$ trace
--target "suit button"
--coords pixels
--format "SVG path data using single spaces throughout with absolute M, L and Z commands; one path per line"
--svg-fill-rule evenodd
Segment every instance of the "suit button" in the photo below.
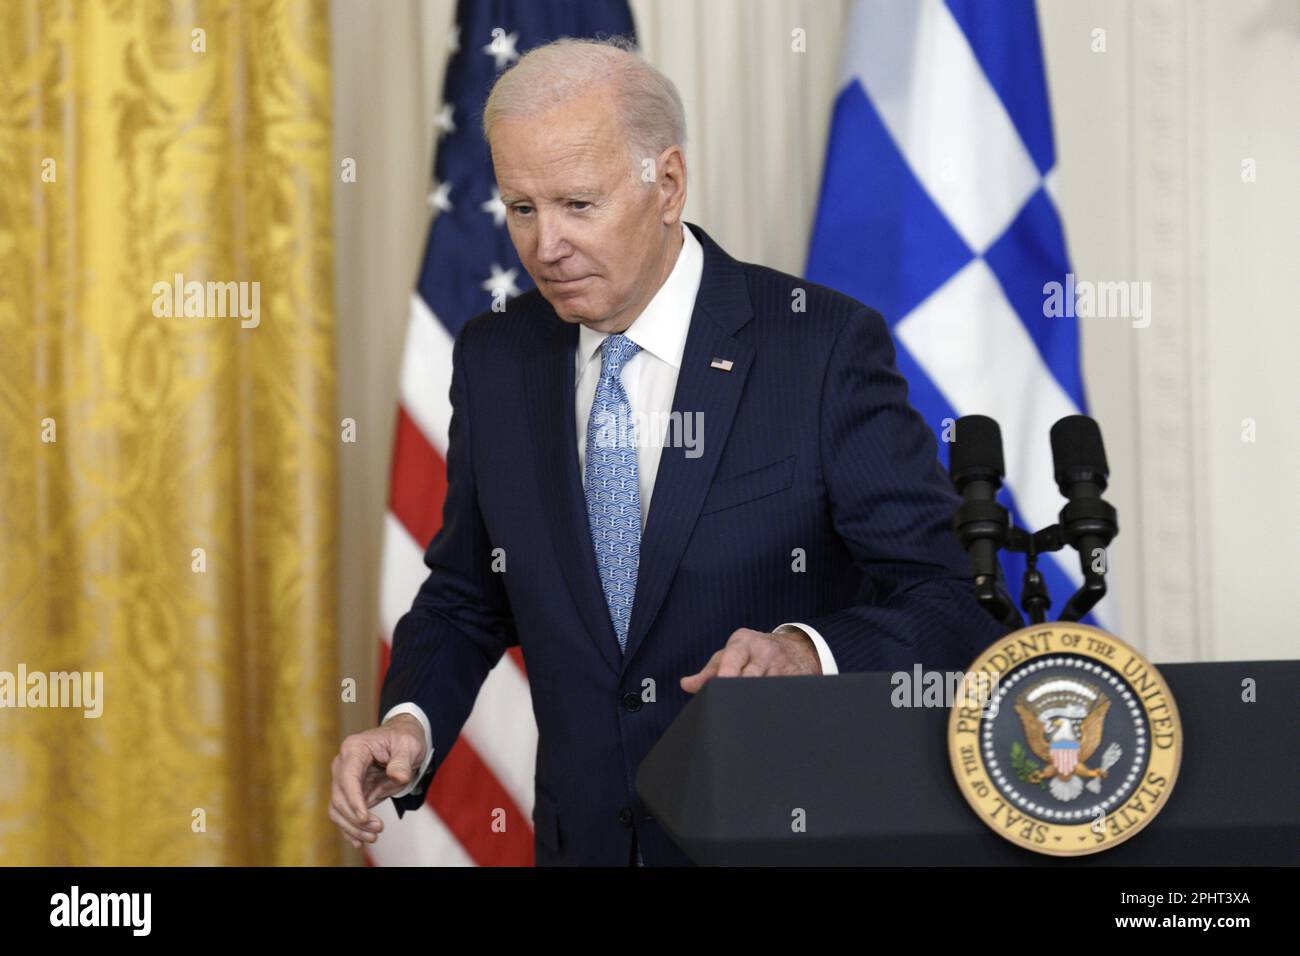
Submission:
M 631 828 L 633 823 L 633 812 L 629 807 L 624 807 L 619 811 L 618 818 L 620 822 L 624 827 Z
M 635 712 L 641 710 L 642 702 L 640 695 L 634 692 L 629 692 L 622 696 L 622 704 L 624 709 L 629 712 Z

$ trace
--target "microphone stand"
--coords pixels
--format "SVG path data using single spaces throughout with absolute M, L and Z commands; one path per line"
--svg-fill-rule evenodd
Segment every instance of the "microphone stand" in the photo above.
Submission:
M 1051 604 L 1051 598 L 1044 578 L 1037 566 L 1037 557 L 1041 553 L 1059 550 L 1063 544 L 1060 539 L 1058 526 L 1053 526 L 1031 535 L 1023 529 L 1014 527 L 1010 529 L 1006 550 L 1026 554 L 1026 566 L 1022 579 L 1021 604 L 1033 624 L 1044 623 Z
M 1032 533 L 1013 526 L 1009 529 L 1004 549 L 1010 552 L 1026 554 L 1026 566 L 1022 581 L 1021 605 L 1033 624 L 1045 623 L 1051 604 L 1050 595 L 1044 579 L 1037 566 L 1038 555 L 1063 550 L 1067 545 L 1059 523 Z M 1059 621 L 1077 621 L 1087 614 L 1106 593 L 1104 572 L 1085 572 L 1085 582 L 1068 600 L 1059 617 Z

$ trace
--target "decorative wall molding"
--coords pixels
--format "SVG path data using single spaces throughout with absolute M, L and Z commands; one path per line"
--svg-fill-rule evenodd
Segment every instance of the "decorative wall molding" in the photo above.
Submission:
M 1156 661 L 1199 658 L 1208 650 L 1205 629 L 1208 618 L 1199 604 L 1210 595 L 1204 544 L 1210 529 L 1198 521 L 1208 469 L 1203 466 L 1204 384 L 1206 380 L 1200 332 L 1205 320 L 1200 284 L 1202 219 L 1199 190 L 1203 174 L 1199 150 L 1200 116 L 1194 91 L 1199 57 L 1195 48 L 1197 8 L 1180 0 L 1159 0 L 1130 6 L 1131 130 L 1134 271 L 1138 280 L 1152 283 L 1152 321 L 1148 328 L 1136 330 L 1136 380 L 1132 383 L 1141 462 L 1138 522 L 1143 591 L 1139 641 Z

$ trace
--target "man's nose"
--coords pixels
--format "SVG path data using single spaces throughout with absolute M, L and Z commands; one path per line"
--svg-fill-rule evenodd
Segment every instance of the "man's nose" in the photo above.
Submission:
M 565 233 L 565 227 L 559 214 L 551 211 L 544 212 L 539 209 L 537 213 L 537 249 L 539 258 L 545 263 L 553 263 L 566 256 L 570 250 Z

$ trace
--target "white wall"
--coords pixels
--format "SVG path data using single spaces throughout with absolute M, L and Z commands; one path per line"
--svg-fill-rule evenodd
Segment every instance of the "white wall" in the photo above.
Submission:
M 1112 552 L 1113 584 L 1125 637 L 1161 661 L 1298 656 L 1287 599 L 1300 582 L 1300 506 L 1291 479 L 1300 472 L 1300 428 L 1293 379 L 1300 342 L 1292 304 L 1300 189 L 1292 171 L 1300 151 L 1299 4 L 1280 0 L 1053 2 L 1039 4 L 1056 130 L 1061 206 L 1075 269 L 1081 278 L 1151 282 L 1154 321 L 1144 330 L 1113 319 L 1083 322 L 1084 375 L 1092 407 L 1105 432 L 1122 532 Z M 360 182 L 340 187 L 336 208 L 341 414 L 358 418 L 362 437 L 343 462 L 342 627 L 346 673 L 368 674 L 373 666 L 379 545 L 402 334 L 428 217 L 429 148 L 454 0 L 334 0 L 335 152 L 358 159 Z M 701 224 L 735 256 L 796 273 L 802 270 L 835 87 L 845 0 L 633 0 L 645 54 L 679 84 L 689 115 L 687 218 Z M 808 53 L 792 57 L 788 39 L 794 26 L 807 31 Z M 1257 182 L 1241 182 L 1241 159 L 1256 159 Z M 1257 422 L 1257 441 L 1240 440 L 1243 418 Z M 1106 29 L 1106 53 L 1092 52 L 1095 28 Z
M 1110 319 L 1083 322 L 1084 370 L 1090 401 L 1106 435 L 1122 529 L 1114 552 L 1124 632 L 1158 660 L 1296 657 L 1300 652 L 1287 600 L 1300 581 L 1300 503 L 1290 478 L 1300 472 L 1300 408 L 1292 382 L 1300 349 L 1294 304 L 1300 184 L 1293 173 L 1300 150 L 1300 4 L 1265 0 L 1228 2 L 1132 2 L 1039 3 L 1056 129 L 1063 214 L 1074 265 L 1081 277 L 1152 282 L 1152 325 L 1142 330 Z M 1255 419 L 1257 441 L 1242 442 L 1242 420 Z M 1256 161 L 1257 181 L 1242 182 L 1242 160 Z M 1106 30 L 1107 52 L 1091 51 L 1096 28 Z

